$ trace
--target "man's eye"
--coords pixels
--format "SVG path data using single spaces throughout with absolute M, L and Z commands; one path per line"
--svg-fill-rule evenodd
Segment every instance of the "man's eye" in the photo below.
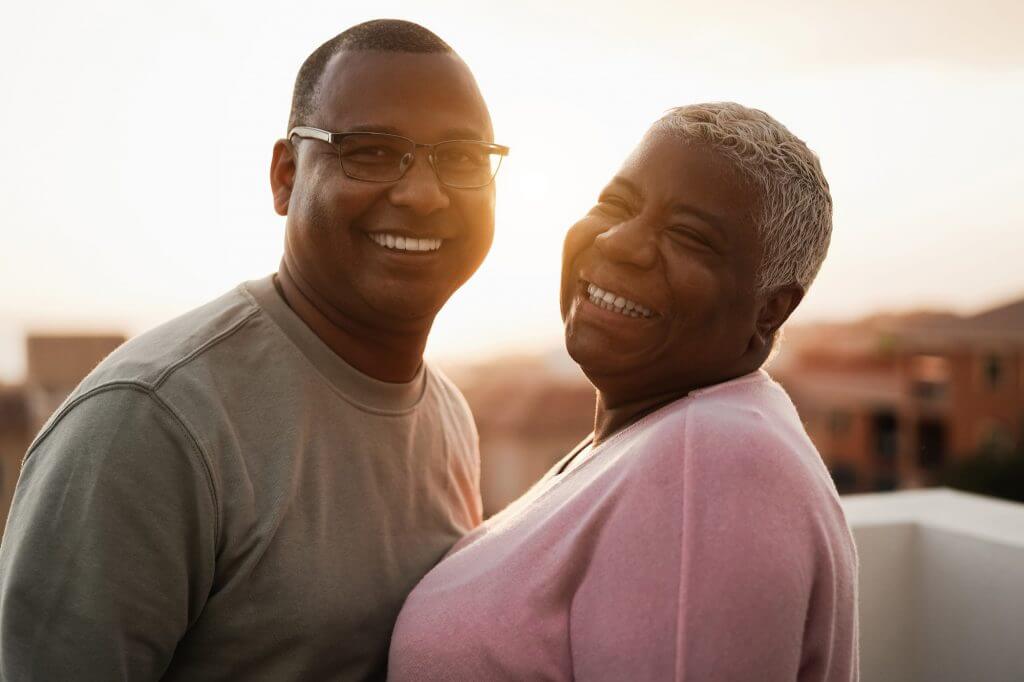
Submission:
M 487 153 L 467 148 L 457 148 L 447 149 L 437 152 L 436 159 L 438 163 L 450 166 L 480 166 L 488 163 Z
M 363 146 L 345 150 L 343 154 L 344 158 L 359 161 L 386 161 L 396 158 L 396 153 L 393 149 L 383 146 Z

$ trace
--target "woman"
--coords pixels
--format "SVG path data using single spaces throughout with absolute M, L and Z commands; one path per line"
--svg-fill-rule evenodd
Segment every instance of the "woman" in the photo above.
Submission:
M 565 243 L 561 299 L 567 347 L 598 391 L 594 434 L 521 498 L 464 538 L 408 597 L 393 635 L 389 677 L 398 680 L 848 680 L 857 679 L 856 553 L 833 484 L 786 394 L 762 369 L 779 328 L 798 305 L 825 257 L 831 230 L 831 197 L 817 159 L 804 143 L 763 112 L 728 103 L 689 106 L 671 111 L 652 127 L 588 214 L 570 230 Z

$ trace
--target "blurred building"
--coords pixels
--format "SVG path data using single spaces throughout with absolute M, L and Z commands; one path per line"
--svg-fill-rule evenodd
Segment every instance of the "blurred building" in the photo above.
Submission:
M 937 473 L 952 462 L 985 451 L 1011 451 L 1024 441 L 1024 299 L 971 316 L 928 314 L 876 316 L 856 323 L 811 326 L 788 331 L 781 354 L 770 371 L 789 391 L 812 438 L 830 468 L 841 492 L 868 491 L 918 487 L 933 484 Z
M 852 323 L 810 325 L 788 329 L 769 371 L 789 391 L 811 436 L 831 471 L 841 493 L 870 492 L 932 485 L 949 464 L 984 451 L 1009 452 L 1024 445 L 1024 299 L 974 315 L 960 316 L 944 313 L 876 316 Z M 506 358 L 473 367 L 452 368 L 451 373 L 465 394 L 477 420 L 481 438 L 482 484 L 485 512 L 490 515 L 521 494 L 557 460 L 593 428 L 594 390 L 563 352 L 537 358 Z
M 0 385 L 0 529 L 5 528 L 7 515 L 22 460 L 31 440 L 46 420 L 85 376 L 107 355 L 126 340 L 122 335 L 31 335 L 26 339 L 27 371 L 24 383 L 19 385 Z
M 595 390 L 562 350 L 543 357 L 505 358 L 478 366 L 451 370 L 452 377 L 461 388 L 474 413 L 480 435 L 481 459 L 481 489 L 485 516 L 490 516 L 518 497 L 556 462 L 593 429 Z

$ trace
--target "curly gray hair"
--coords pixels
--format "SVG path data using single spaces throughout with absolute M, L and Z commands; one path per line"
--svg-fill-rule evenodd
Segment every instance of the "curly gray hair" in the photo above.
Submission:
M 764 249 L 757 281 L 759 291 L 796 282 L 806 291 L 818 272 L 828 250 L 832 226 L 832 201 L 828 185 L 817 157 L 802 140 L 765 112 L 730 102 L 696 104 L 672 109 L 652 126 L 651 132 L 668 131 L 686 140 L 707 144 L 733 162 L 742 175 L 754 183 L 762 193 L 762 208 L 756 227 Z

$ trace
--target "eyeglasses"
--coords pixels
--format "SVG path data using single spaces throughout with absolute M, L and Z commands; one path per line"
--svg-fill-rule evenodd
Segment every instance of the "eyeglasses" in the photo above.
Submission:
M 497 172 L 502 159 L 509 151 L 508 147 L 481 141 L 463 140 L 444 141 L 436 144 L 422 144 L 401 136 L 386 133 L 358 132 L 334 133 L 316 128 L 300 126 L 289 131 L 289 140 L 293 137 L 321 140 L 337 148 L 343 172 L 349 177 L 358 180 L 372 182 L 393 182 L 401 179 L 414 162 L 416 149 L 425 147 L 432 168 L 441 184 L 451 188 L 468 189 L 485 187 L 491 183 Z

